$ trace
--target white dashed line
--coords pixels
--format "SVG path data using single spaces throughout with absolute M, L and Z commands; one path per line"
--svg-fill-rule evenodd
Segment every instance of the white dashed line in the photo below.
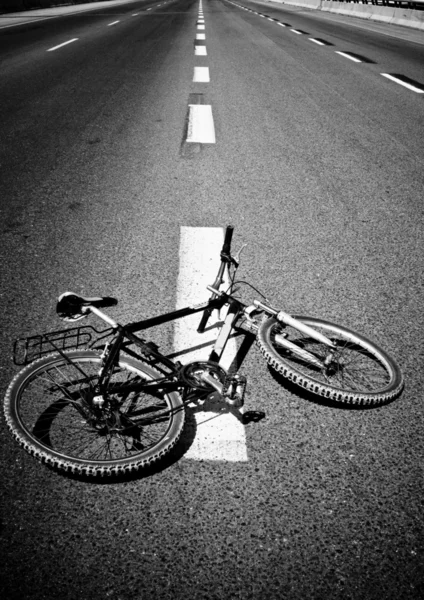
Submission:
M 296 34 L 302 35 L 301 34 L 303 33 L 299 31 L 294 29 L 290 29 L 290 31 Z
M 346 53 L 340 51 L 336 51 L 334 52 L 352 61 L 358 63 L 360 63 L 363 62 L 359 59 Z
M 197 25 L 197 29 L 200 30 L 205 30 L 205 25 Z
M 74 38 L 70 40 L 68 40 L 68 41 L 56 46 L 49 49 L 47 51 L 51 52 L 63 47 L 78 40 L 78 38 Z
M 196 40 L 205 40 L 206 38 L 205 34 L 203 33 L 197 33 L 196 36 Z
M 282 27 L 286 27 L 287 26 L 283 23 L 279 22 L 277 24 Z
M 194 82 L 210 82 L 210 78 L 209 69 L 208 67 L 194 67 L 193 83 Z
M 117 21 L 109 23 L 108 26 L 112 26 L 120 22 L 118 19 Z
M 195 55 L 200 56 L 198 55 L 206 56 L 207 54 L 206 46 L 195 46 Z
M 214 124 L 211 105 L 197 105 L 189 104 L 189 117 L 186 142 L 193 143 L 203 143 L 212 144 L 216 143 Z
M 176 309 L 203 302 L 209 297 L 206 288 L 215 277 L 219 262 L 219 255 L 224 237 L 223 228 L 181 227 L 179 257 L 179 272 L 178 276 Z M 183 459 L 237 462 L 244 462 L 248 460 L 244 425 L 232 414 L 221 410 L 218 405 L 215 411 L 200 410 L 194 413 L 196 421 L 196 433 L 192 444 Z M 174 338 L 174 348 L 177 352 L 189 348 L 194 348 L 206 343 L 211 343 L 216 337 L 217 330 L 213 329 L 199 335 L 196 330 L 201 318 L 199 314 L 175 321 Z M 212 347 L 208 347 L 178 356 L 178 360 L 185 363 L 195 360 L 206 360 Z M 237 352 L 236 340 L 229 339 L 221 364 L 227 370 Z M 207 327 L 217 321 L 217 317 L 213 314 Z
M 325 44 L 319 40 L 313 38 L 309 38 L 310 40 L 311 41 L 319 45 L 324 46 Z
M 417 93 L 423 94 L 424 90 L 414 86 L 414 85 L 401 80 L 392 75 L 385 73 L 381 73 L 382 76 L 394 82 L 403 86 L 408 89 Z

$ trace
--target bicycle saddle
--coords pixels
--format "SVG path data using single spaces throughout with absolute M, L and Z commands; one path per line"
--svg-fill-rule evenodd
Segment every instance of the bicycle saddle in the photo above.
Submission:
M 59 296 L 56 308 L 56 311 L 60 318 L 67 321 L 74 321 L 83 318 L 88 315 L 89 310 L 83 310 L 90 306 L 93 306 L 99 308 L 113 306 L 118 303 L 117 299 L 110 297 L 100 297 L 86 298 L 78 295 L 72 292 L 65 292 Z

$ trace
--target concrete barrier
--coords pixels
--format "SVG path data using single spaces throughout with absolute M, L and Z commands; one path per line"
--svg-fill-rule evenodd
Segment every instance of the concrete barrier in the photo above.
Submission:
M 424 30 L 424 11 L 369 4 L 363 4 L 351 2 L 341 2 L 330 0 L 321 0 L 320 5 L 320 10 L 340 14 L 347 15 L 394 24 L 406 26 L 418 29 Z M 294 0 L 290 0 L 290 3 L 295 3 Z
M 0 14 L 3 13 L 23 11 L 35 9 L 49 8 L 55 6 L 79 4 L 97 1 L 95 0 L 0 0 Z
M 417 10 L 383 5 L 361 3 L 357 1 L 351 2 L 347 1 L 327 0 L 268 0 L 272 2 L 310 8 L 325 12 L 329 12 L 366 19 L 374 20 L 408 27 L 416 29 L 424 30 L 424 10 Z

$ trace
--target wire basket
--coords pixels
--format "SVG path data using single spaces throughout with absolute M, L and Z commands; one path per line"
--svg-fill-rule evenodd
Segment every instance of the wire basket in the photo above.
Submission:
M 93 348 L 101 340 L 107 337 L 112 333 L 113 329 L 98 330 L 91 326 L 82 326 L 80 327 L 72 328 L 33 336 L 25 338 L 20 338 L 15 341 L 13 348 L 13 360 L 14 364 L 20 366 L 28 364 L 35 360 L 55 351 L 62 350 L 60 351 L 82 348 Z

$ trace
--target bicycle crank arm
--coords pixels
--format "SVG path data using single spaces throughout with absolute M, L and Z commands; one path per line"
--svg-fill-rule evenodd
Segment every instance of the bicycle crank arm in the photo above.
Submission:
M 223 384 L 214 377 L 209 373 L 207 372 L 203 372 L 201 376 L 202 381 L 203 381 L 209 385 L 213 388 L 220 394 L 222 395 L 223 388 Z
M 227 377 L 224 385 L 208 373 L 204 372 L 201 376 L 201 379 L 217 391 L 228 405 L 238 408 L 242 407 L 244 402 L 244 394 L 246 386 L 246 378 L 241 376 Z
M 276 318 L 280 322 L 290 326 L 333 349 L 336 348 L 335 344 L 325 336 L 312 328 L 291 316 L 283 311 L 277 311 L 268 306 L 263 304 L 255 299 L 254 304 L 267 312 Z

